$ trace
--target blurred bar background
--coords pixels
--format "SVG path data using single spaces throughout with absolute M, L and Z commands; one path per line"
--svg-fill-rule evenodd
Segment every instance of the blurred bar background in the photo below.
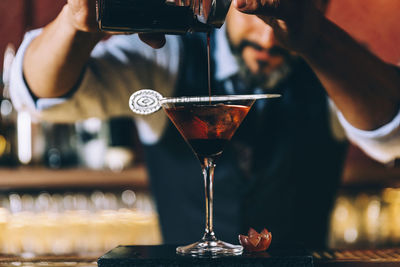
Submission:
M 0 68 L 2 75 L 0 82 L 0 253 L 31 254 L 103 253 L 119 244 L 162 244 L 157 216 L 148 187 L 141 148 L 137 138 L 135 126 L 130 118 L 115 118 L 105 121 L 94 118 L 72 124 L 55 124 L 32 121 L 28 114 L 22 112 L 18 114 L 13 108 L 8 95 L 8 70 L 15 50 L 27 30 L 45 25 L 56 15 L 66 2 L 62 0 L 0 0 L 0 62 L 5 62 Z M 329 240 L 329 248 L 374 248 L 400 245 L 400 169 L 395 166 L 384 166 L 370 159 L 355 147 L 351 145 L 347 158 L 342 183 L 331 218 Z M 400 5 L 399 0 L 388 0 L 383 2 L 368 0 L 331 0 L 327 15 L 384 60 L 396 64 L 400 63 L 400 30 L 398 26 L 397 15 Z

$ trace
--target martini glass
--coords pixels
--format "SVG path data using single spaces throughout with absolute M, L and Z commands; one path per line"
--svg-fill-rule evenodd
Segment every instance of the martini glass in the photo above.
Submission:
M 205 232 L 200 241 L 186 246 L 177 247 L 176 251 L 179 254 L 195 256 L 209 256 L 214 257 L 239 255 L 243 252 L 243 247 L 239 245 L 234 245 L 218 240 L 215 235 L 213 227 L 213 186 L 215 162 L 223 152 L 224 146 L 228 143 L 256 100 L 260 99 L 278 97 L 281 95 L 243 95 L 192 97 L 162 98 L 160 104 L 172 122 L 185 140 L 192 149 L 200 162 L 204 177 L 206 210 L 205 219 Z

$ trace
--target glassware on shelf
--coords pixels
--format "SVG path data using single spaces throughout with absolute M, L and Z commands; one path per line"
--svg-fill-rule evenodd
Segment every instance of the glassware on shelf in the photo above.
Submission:
M 9 44 L 6 48 L 4 56 L 3 71 L 0 83 L 0 152 L 0 165 L 7 166 L 13 166 L 17 164 L 17 142 L 16 140 L 17 136 L 16 129 L 17 113 L 14 108 L 10 99 L 9 90 L 9 86 L 11 66 L 15 56 L 15 49 L 13 45 Z
M 82 192 L 13 192 L 0 194 L 0 253 L 11 254 L 17 254 L 29 256 L 52 254 L 60 255 L 69 254 L 85 254 L 92 253 L 100 255 L 118 245 L 156 245 L 162 242 L 159 227 L 158 217 L 153 205 L 151 197 L 146 192 L 136 192 L 130 189 L 125 190 L 105 191 L 97 190 Z

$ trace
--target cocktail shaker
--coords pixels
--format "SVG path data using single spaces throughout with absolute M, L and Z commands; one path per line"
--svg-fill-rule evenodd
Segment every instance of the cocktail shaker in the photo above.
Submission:
M 220 28 L 223 24 L 231 2 L 231 0 L 96 0 L 97 14 L 97 20 L 99 24 L 99 28 L 104 31 L 119 32 L 127 32 L 142 33 L 147 32 L 173 34 L 182 34 L 188 32 L 206 32 L 215 27 Z

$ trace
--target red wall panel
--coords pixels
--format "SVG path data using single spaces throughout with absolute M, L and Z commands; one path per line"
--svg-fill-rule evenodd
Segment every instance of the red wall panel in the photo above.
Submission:
M 8 43 L 13 43 L 17 47 L 21 41 L 22 36 L 24 32 L 24 28 L 26 23 L 25 8 L 25 0 L 0 0 L 0 75 L 2 71 L 3 61 L 3 56 L 5 48 Z
M 32 11 L 31 11 L 33 15 L 32 17 L 31 24 L 28 26 L 34 28 L 41 27 L 45 25 L 55 18 L 56 16 L 65 4 L 67 0 L 36 0 L 32 1 Z
M 400 7 L 400 0 L 331 0 L 327 16 L 358 40 L 366 44 L 370 50 L 384 60 L 391 63 L 396 64 L 400 63 L 400 25 L 399 21 Z
M 8 43 L 12 43 L 17 47 L 18 47 L 26 30 L 43 26 L 52 20 L 58 13 L 66 2 L 66 0 L 0 0 L 0 74 L 2 71 L 3 56 L 5 48 Z
M 398 16 L 400 9 L 400 0 L 331 0 L 328 12 L 328 17 L 342 27 L 354 37 L 359 40 L 367 44 L 372 51 L 383 59 L 389 62 L 396 63 L 400 62 L 400 28 L 398 24 Z M 26 29 L 40 27 L 52 20 L 61 9 L 67 0 L 0 0 L 0 62 L 2 62 L 2 55 L 6 44 L 11 42 L 18 46 Z

